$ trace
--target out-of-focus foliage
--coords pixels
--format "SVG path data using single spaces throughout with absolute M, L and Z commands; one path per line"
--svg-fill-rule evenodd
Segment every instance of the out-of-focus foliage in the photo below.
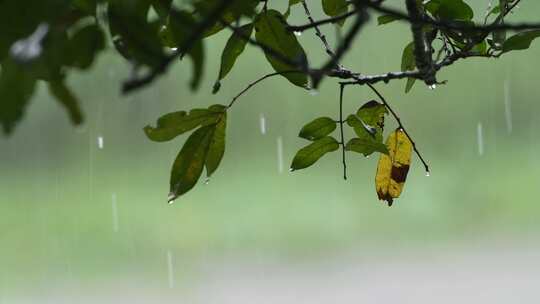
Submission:
M 151 75 L 142 82 L 150 83 L 179 59 L 189 58 L 194 68 L 189 86 L 193 91 L 199 88 L 203 79 L 206 59 L 205 43 L 217 33 L 226 30 L 232 33 L 222 52 L 219 73 L 214 88 L 215 94 L 233 71 L 234 66 L 248 45 L 260 48 L 273 71 L 297 87 L 309 89 L 309 56 L 287 20 L 292 10 L 303 4 L 303 0 L 289 0 L 288 5 L 277 10 L 271 1 L 247 0 L 194 0 L 179 2 L 171 0 L 53 0 L 33 1 L 5 0 L 0 2 L 0 124 L 5 134 L 11 134 L 26 112 L 38 84 L 45 81 L 50 93 L 66 111 L 73 124 L 82 124 L 84 115 L 80 109 L 77 94 L 69 88 L 70 73 L 75 70 L 89 70 L 106 45 L 113 45 L 118 55 L 124 58 L 134 68 L 130 81 L 140 81 L 146 75 Z M 149 139 L 160 142 L 172 140 L 179 135 L 194 130 L 184 145 L 172 167 L 169 200 L 174 199 L 193 188 L 206 166 L 208 177 L 218 168 L 225 150 L 226 114 L 230 106 L 215 105 L 209 108 L 175 112 L 162 116 L 155 127 L 148 126 L 144 130 Z M 398 131 L 383 144 L 386 106 L 375 101 L 369 101 L 356 112 L 339 119 L 324 116 L 308 123 L 301 131 L 299 136 L 312 142 L 297 153 L 292 163 L 291 170 L 299 170 L 313 165 L 326 154 L 338 150 L 340 145 L 344 151 L 353 151 L 367 156 L 378 151 L 385 160 L 399 154 L 401 150 L 392 150 L 388 143 L 402 137 Z M 455 25 L 472 26 L 481 22 L 467 1 L 459 0 L 417 1 L 419 10 L 433 22 L 423 27 L 432 54 L 436 51 L 432 43 L 438 39 L 445 42 L 444 47 L 438 50 L 439 54 L 453 50 L 467 51 L 476 56 L 497 57 L 512 51 L 527 49 L 540 34 L 538 30 L 522 31 L 508 36 L 503 30 L 487 33 L 470 30 L 456 30 Z M 317 2 L 321 10 L 340 27 L 344 25 L 346 18 L 338 19 L 363 1 L 322 0 Z M 504 24 L 507 13 L 517 0 L 502 0 L 482 18 L 498 24 Z M 403 51 L 401 71 L 417 70 L 414 43 L 409 43 Z M 352 127 L 356 136 L 349 140 L 336 140 L 332 135 L 338 124 Z M 394 15 L 383 15 L 377 20 L 380 25 L 403 19 Z M 410 91 L 417 78 L 408 78 L 405 92 Z M 453 27 L 433 27 L 438 22 L 449 22 Z M 392 199 L 400 194 L 387 190 Z

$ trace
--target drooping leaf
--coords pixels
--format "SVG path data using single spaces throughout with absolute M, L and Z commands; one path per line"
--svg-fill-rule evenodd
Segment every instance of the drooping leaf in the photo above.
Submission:
M 346 146 L 346 150 L 353 151 L 368 156 L 375 152 L 388 153 L 388 151 L 383 143 L 384 114 L 388 113 L 384 105 L 372 100 L 363 105 L 357 112 L 356 115 L 350 115 L 347 119 L 347 124 L 352 127 L 353 127 L 357 137 L 350 140 Z
M 403 71 L 407 71 L 414 70 L 416 67 L 416 61 L 414 53 L 414 42 L 410 42 L 404 49 L 402 54 L 401 69 Z M 405 93 L 408 93 L 412 88 L 416 80 L 415 78 L 408 78 L 406 84 Z
M 325 14 L 331 17 L 342 15 L 348 12 L 348 4 L 347 0 L 322 0 L 322 4 L 323 10 Z M 344 24 L 346 19 L 343 19 L 339 21 L 336 23 L 341 26 Z
M 310 140 L 317 140 L 328 135 L 333 132 L 336 128 L 336 122 L 332 118 L 326 117 L 320 117 L 310 122 L 303 127 L 299 133 L 299 137 L 304 138 Z
M 168 197 L 169 204 L 170 203 L 193 188 L 200 177 L 204 168 L 210 145 L 215 128 L 215 125 L 208 125 L 198 129 L 189 136 L 177 157 L 174 163 L 171 171 L 170 186 L 170 193 Z
M 187 40 L 190 36 L 190 30 L 195 26 L 196 22 L 190 13 L 183 11 L 175 11 L 169 18 L 169 22 L 166 30 L 170 31 L 170 35 L 172 38 L 172 46 L 177 48 L 185 46 L 188 43 Z M 193 45 L 191 49 L 187 51 L 187 54 L 191 59 L 193 63 L 193 67 L 192 78 L 190 84 L 191 90 L 196 90 L 199 86 L 202 79 L 204 68 L 204 48 L 202 40 L 197 40 Z
M 267 10 L 258 15 L 255 22 L 256 38 L 257 42 L 262 44 L 291 61 L 296 62 L 301 65 L 307 64 L 307 57 L 302 47 L 299 43 L 295 35 L 287 30 L 285 18 L 278 11 L 272 10 Z M 282 75 L 292 83 L 301 87 L 306 87 L 308 83 L 307 75 L 301 72 L 295 73 L 298 68 L 282 62 L 279 58 L 275 58 L 270 52 L 265 52 L 265 56 L 276 72 L 286 72 Z
M 379 152 L 381 153 L 388 154 L 388 150 L 385 144 L 371 137 L 365 136 L 357 138 L 353 138 L 346 144 L 345 148 L 347 151 L 351 151 L 363 154 L 364 156 L 368 156 L 375 152 Z
M 167 114 L 158 119 L 156 127 L 147 126 L 143 129 L 148 138 L 153 141 L 160 142 L 169 141 L 173 139 L 177 136 L 201 126 L 206 126 L 217 122 L 222 112 L 214 110 L 209 108 L 210 109 L 193 109 L 187 114 L 183 111 L 175 112 Z
M 222 114 L 218 122 L 215 126 L 209 147 L 209 149 L 206 160 L 206 165 L 207 177 L 210 177 L 216 170 L 221 162 L 225 151 L 226 129 L 227 117 L 226 112 L 222 112 Z
M 291 168 L 292 171 L 306 168 L 312 165 L 318 161 L 321 157 L 330 152 L 336 151 L 339 147 L 339 143 L 332 137 L 327 136 L 317 140 L 305 147 L 299 150 L 295 156 L 292 163 Z
M 0 76 L 0 123 L 5 134 L 10 134 L 13 130 L 15 126 L 24 115 L 25 108 L 27 105 L 34 92 L 36 80 L 23 67 L 8 59 L 1 63 Z
M 532 41 L 539 37 L 540 37 L 540 30 L 533 30 L 521 32 L 507 39 L 504 43 L 502 49 L 504 53 L 516 50 L 522 50 L 527 49 L 531 46 Z
M 378 24 L 378 25 L 382 25 L 390 23 L 401 19 L 400 17 L 393 15 L 382 15 L 377 18 Z
M 216 82 L 214 86 L 214 93 L 218 92 L 220 85 L 220 80 L 224 79 L 233 67 L 238 57 L 244 50 L 247 43 L 246 39 L 237 35 L 233 33 L 227 42 L 222 54 L 221 59 L 221 65 L 219 74 Z M 239 31 L 246 37 L 250 37 L 252 33 L 253 28 L 253 24 L 248 24 L 239 28 Z
M 128 60 L 132 61 L 152 67 L 157 67 L 163 62 L 165 55 L 158 34 L 158 22 L 149 23 L 146 18 L 150 5 L 149 1 L 145 0 L 116 0 L 114 1 L 109 1 L 108 12 L 109 28 L 116 50 L 124 57 Z
M 68 44 L 66 55 L 67 59 L 69 65 L 77 67 L 81 69 L 88 69 L 92 64 L 96 56 L 105 46 L 105 37 L 100 27 L 94 24 L 92 24 L 84 27 L 76 32 Z
M 443 20 L 453 20 L 451 21 L 463 20 L 465 21 L 472 20 L 474 16 L 474 12 L 470 6 L 462 0 L 430 0 L 425 6 L 428 11 L 434 16 Z
M 403 131 L 398 129 L 390 134 L 387 140 L 386 145 L 390 154 L 381 154 L 379 159 L 375 181 L 377 194 L 380 200 L 386 200 L 391 207 L 394 199 L 399 197 L 403 189 L 407 176 L 411 162 L 412 144 L 408 137 Z
M 66 85 L 63 80 L 55 80 L 48 83 L 49 91 L 56 99 L 67 111 L 73 124 L 78 125 L 83 122 L 83 117 L 81 109 L 80 110 L 78 99 Z

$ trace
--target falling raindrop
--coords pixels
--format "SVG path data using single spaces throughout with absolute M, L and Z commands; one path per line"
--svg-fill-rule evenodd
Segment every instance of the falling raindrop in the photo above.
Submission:
M 281 136 L 280 135 L 277 139 L 277 153 L 278 167 L 278 171 L 279 173 L 283 173 L 283 141 Z
M 174 281 L 173 262 L 173 256 L 171 251 L 169 249 L 167 252 L 167 260 L 168 278 L 168 284 L 170 289 L 174 288 Z
M 267 130 L 266 127 L 266 119 L 264 115 L 261 112 L 259 121 L 260 123 L 260 131 L 262 135 L 265 135 Z
M 31 35 L 24 39 L 18 40 L 11 46 L 10 51 L 11 56 L 17 61 L 22 63 L 26 63 L 35 59 L 41 55 L 42 51 L 42 47 L 41 43 L 47 34 L 49 30 L 49 25 L 45 23 L 41 23 Z
M 97 141 L 98 147 L 99 149 L 103 149 L 104 147 L 104 141 L 103 136 L 98 136 Z
M 483 127 L 481 122 L 478 122 L 477 129 L 477 137 L 478 149 L 478 153 L 481 157 L 484 153 L 484 148 L 483 131 Z
M 114 232 L 118 232 L 119 230 L 118 211 L 117 204 L 117 198 L 115 193 L 113 193 L 112 196 L 112 214 L 113 226 L 113 230 Z
M 507 130 L 509 134 L 512 133 L 513 127 L 511 105 L 510 84 L 507 78 L 504 83 L 504 97 L 505 113 L 505 117 Z
M 300 31 L 294 31 L 294 35 L 298 37 L 300 37 L 302 34 L 302 32 Z

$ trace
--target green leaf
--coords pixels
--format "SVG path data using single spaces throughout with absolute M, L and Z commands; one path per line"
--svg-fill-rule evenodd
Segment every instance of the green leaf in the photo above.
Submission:
M 201 127 L 191 134 L 184 144 L 174 163 L 171 171 L 170 186 L 170 193 L 168 197 L 169 204 L 170 203 L 193 188 L 196 184 L 201 175 L 204 168 L 210 145 L 215 128 L 214 124 L 209 126 Z
M 5 134 L 10 134 L 13 130 L 15 126 L 23 116 L 25 108 L 34 92 L 36 80 L 22 67 L 10 60 L 6 60 L 1 64 L 0 75 L 0 123 Z
M 97 54 L 105 48 L 105 37 L 100 27 L 94 24 L 92 24 L 84 27 L 76 32 L 68 44 L 66 57 L 69 65 L 83 69 L 89 68 L 92 64 Z
M 363 154 L 364 156 L 368 156 L 375 152 L 379 152 L 381 153 L 388 154 L 388 150 L 386 146 L 382 141 L 377 141 L 370 137 L 365 137 L 361 138 L 353 138 L 347 143 L 345 148 L 347 151 L 351 151 Z
M 390 23 L 401 19 L 400 17 L 393 15 L 382 15 L 377 18 L 378 24 L 378 25 L 382 25 Z
M 322 4 L 323 10 L 325 14 L 331 17 L 342 15 L 348 12 L 348 4 L 347 0 L 322 0 Z M 344 24 L 346 19 L 343 19 L 339 21 L 336 23 L 341 26 Z
M 502 49 L 504 53 L 516 50 L 521 50 L 528 49 L 534 39 L 540 37 L 540 30 L 533 30 L 521 32 L 507 39 L 504 43 Z
M 299 43 L 295 35 L 289 32 L 286 27 L 286 22 L 283 16 L 277 11 L 273 10 L 269 10 L 258 15 L 255 22 L 256 38 L 257 42 L 262 44 L 294 62 L 298 62 L 301 66 L 307 63 L 307 57 L 302 47 Z M 289 73 L 299 69 L 284 63 L 267 52 L 265 52 L 265 56 L 276 72 L 286 72 L 282 76 L 286 78 L 292 83 L 301 87 L 306 87 L 308 83 L 307 75 L 301 72 L 295 73 Z
M 170 31 L 170 35 L 172 39 L 172 47 L 182 47 L 186 44 L 190 34 L 190 30 L 194 27 L 196 23 L 191 14 L 183 11 L 176 11 L 170 16 L 168 25 L 166 29 Z M 196 90 L 199 86 L 202 79 L 204 68 L 204 48 L 202 40 L 200 40 L 195 42 L 192 48 L 187 53 L 192 60 L 193 64 L 193 68 L 192 79 L 190 83 L 191 90 Z
M 349 115 L 347 119 L 347 124 L 353 128 L 357 136 L 347 144 L 346 149 L 352 151 L 364 154 L 366 157 L 376 151 L 384 153 L 387 151 L 383 143 L 383 139 L 384 117 L 388 112 L 384 105 L 373 100 L 361 106 L 355 115 Z
M 143 129 L 148 138 L 153 141 L 160 142 L 169 141 L 186 132 L 194 129 L 200 126 L 205 126 L 215 124 L 219 119 L 223 112 L 210 108 L 208 109 L 193 109 L 187 114 L 183 111 L 175 112 L 167 114 L 158 119 L 156 127 L 147 126 Z
M 221 65 L 219 74 L 218 79 L 215 84 L 213 93 L 217 93 L 219 89 L 220 85 L 220 80 L 224 79 L 226 75 L 230 72 L 239 56 L 244 50 L 247 43 L 247 40 L 238 35 L 233 33 L 231 37 L 228 40 L 222 54 L 221 59 Z M 253 29 L 253 24 L 248 24 L 239 28 L 239 29 L 243 36 L 250 37 Z
M 384 115 L 388 113 L 388 111 L 384 105 L 374 100 L 371 100 L 360 107 L 357 112 L 357 116 L 361 118 L 364 123 L 372 127 L 378 127 L 382 129 L 384 126 Z
M 333 132 L 336 128 L 336 122 L 332 119 L 328 117 L 320 117 L 310 122 L 303 127 L 299 133 L 299 137 L 304 138 L 310 140 L 316 140 L 326 136 Z
M 402 54 L 401 69 L 403 71 L 407 71 L 414 70 L 416 67 L 416 62 L 414 52 L 414 42 L 410 42 L 404 49 Z M 415 78 L 408 78 L 405 90 L 405 93 L 408 93 L 412 88 L 416 80 Z
M 470 6 L 462 0 L 430 0 L 424 7 L 434 16 L 443 20 L 460 20 L 465 21 L 472 20 L 474 16 L 474 12 Z
M 318 161 L 321 157 L 330 152 L 336 151 L 339 147 L 339 143 L 332 137 L 324 137 L 315 141 L 309 145 L 299 150 L 295 156 L 292 163 L 291 168 L 292 171 L 306 168 L 312 165 Z
M 165 57 L 164 51 L 158 35 L 158 22 L 148 23 L 146 17 L 150 6 L 149 1 L 139 0 L 117 0 L 113 1 L 109 1 L 108 12 L 109 29 L 116 49 L 125 59 L 152 67 L 158 67 L 163 61 Z
M 208 154 L 206 160 L 206 165 L 207 177 L 209 177 L 215 172 L 219 165 L 223 157 L 225 150 L 226 125 L 227 121 L 227 116 L 225 111 L 223 113 L 215 127 L 212 138 L 210 144 Z
M 289 17 L 291 9 L 291 7 L 302 2 L 304 0 L 289 0 L 288 6 L 287 10 L 284 15 L 285 19 L 287 19 Z
M 73 124 L 78 125 L 83 122 L 83 117 L 82 112 L 78 104 L 78 99 L 65 84 L 63 80 L 55 80 L 49 82 L 48 85 L 49 91 L 66 110 L 69 114 L 71 120 Z

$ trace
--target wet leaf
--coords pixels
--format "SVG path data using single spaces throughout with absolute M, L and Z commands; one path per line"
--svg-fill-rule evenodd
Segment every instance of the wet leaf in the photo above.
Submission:
M 336 128 L 336 122 L 332 119 L 328 117 L 320 117 L 310 122 L 303 127 L 299 133 L 299 137 L 304 138 L 310 140 L 316 140 L 326 136 L 333 132 Z
M 404 48 L 402 56 L 401 69 L 403 71 L 410 71 L 415 69 L 416 67 L 416 61 L 414 53 L 414 42 L 411 42 Z M 405 93 L 408 93 L 412 88 L 416 80 L 415 78 L 408 78 L 406 84 Z
M 428 11 L 434 16 L 443 20 L 461 20 L 465 21 L 472 20 L 474 16 L 474 12 L 470 6 L 462 0 L 430 0 L 425 6 Z
M 76 32 L 68 44 L 66 55 L 68 59 L 68 64 L 82 69 L 88 69 L 92 64 L 97 54 L 105 48 L 105 37 L 100 27 L 96 25 L 92 24 L 84 27 Z
M 5 134 L 10 134 L 13 130 L 15 126 L 22 118 L 27 105 L 34 92 L 36 80 L 22 67 L 10 60 L 6 60 L 1 64 L 0 75 L 0 123 Z
M 216 170 L 219 166 L 223 157 L 225 150 L 226 129 L 227 117 L 226 112 L 223 112 L 218 122 L 215 126 L 209 147 L 208 154 L 206 160 L 206 165 L 207 177 L 210 177 Z
M 73 124 L 78 125 L 83 122 L 83 117 L 82 112 L 79 106 L 79 103 L 77 98 L 66 85 L 63 80 L 57 80 L 48 82 L 49 91 L 56 99 L 67 111 Z
M 193 109 L 187 114 L 183 111 L 175 112 L 167 114 L 158 119 L 156 127 L 147 126 L 143 129 L 148 138 L 153 141 L 160 142 L 169 141 L 186 132 L 194 129 L 200 126 L 205 126 L 216 123 L 219 119 L 222 112 L 210 109 Z
M 325 14 L 331 17 L 342 15 L 348 12 L 348 4 L 347 0 L 322 0 L 322 4 L 323 10 Z M 343 19 L 339 21 L 336 23 L 341 26 L 344 24 L 346 19 Z
M 297 170 L 306 168 L 314 164 L 322 157 L 326 154 L 330 152 L 336 151 L 339 147 L 339 143 L 335 139 L 331 137 L 324 137 L 317 140 L 307 146 L 303 148 L 298 151 L 294 158 L 291 166 L 291 170 Z
M 166 30 L 170 31 L 170 35 L 172 39 L 172 47 L 182 47 L 186 44 L 190 34 L 190 29 L 196 26 L 196 22 L 190 13 L 182 11 L 175 11 L 170 17 Z M 202 40 L 197 40 L 192 47 L 186 54 L 191 58 L 193 66 L 192 78 L 190 84 L 191 90 L 196 90 L 199 86 L 202 79 L 204 68 L 204 48 Z
M 109 2 L 108 13 L 109 29 L 116 49 L 127 60 L 132 61 L 152 67 L 158 67 L 163 61 L 165 57 L 164 51 L 158 35 L 158 22 L 149 23 L 146 18 L 150 5 L 148 1 L 138 0 L 118 0 Z
M 221 59 L 221 65 L 219 75 L 215 85 L 213 94 L 218 92 L 220 85 L 220 80 L 224 79 L 226 75 L 230 72 L 239 56 L 244 50 L 247 43 L 247 40 L 233 33 L 227 42 L 222 54 Z M 253 24 L 248 24 L 239 28 L 240 31 L 244 36 L 249 37 L 251 36 L 253 28 Z
M 347 143 L 345 148 L 347 151 L 351 151 L 363 154 L 364 156 L 368 156 L 375 152 L 379 152 L 381 153 L 388 154 L 389 153 L 386 145 L 379 141 L 367 136 L 364 136 L 360 138 L 353 138 Z
M 398 129 L 390 134 L 387 140 L 386 145 L 390 154 L 381 154 L 379 159 L 375 181 L 376 183 L 376 191 L 380 200 L 386 200 L 391 207 L 394 199 L 399 197 L 403 189 L 407 176 L 411 162 L 412 146 L 411 142 L 404 132 Z
M 277 11 L 273 10 L 269 10 L 258 15 L 256 19 L 255 26 L 256 33 L 255 37 L 258 42 L 270 48 L 288 59 L 301 65 L 305 65 L 307 61 L 307 57 L 302 47 L 299 43 L 295 35 L 287 30 L 285 18 Z M 303 73 L 289 73 L 299 69 L 289 65 L 276 58 L 266 51 L 265 56 L 276 72 L 289 72 L 282 75 L 295 85 L 302 87 L 306 87 L 308 83 L 307 75 Z
M 382 25 L 390 23 L 401 19 L 400 17 L 393 15 L 382 15 L 377 18 L 378 25 Z
M 507 39 L 504 43 L 502 48 L 504 53 L 516 50 L 521 50 L 528 49 L 534 39 L 540 37 L 540 30 L 533 30 L 521 32 Z
M 177 157 L 174 163 L 171 171 L 170 186 L 170 193 L 168 199 L 170 203 L 175 199 L 191 190 L 196 184 L 201 175 L 204 168 L 209 149 L 215 129 L 215 125 L 209 125 L 198 129 L 189 136 Z

